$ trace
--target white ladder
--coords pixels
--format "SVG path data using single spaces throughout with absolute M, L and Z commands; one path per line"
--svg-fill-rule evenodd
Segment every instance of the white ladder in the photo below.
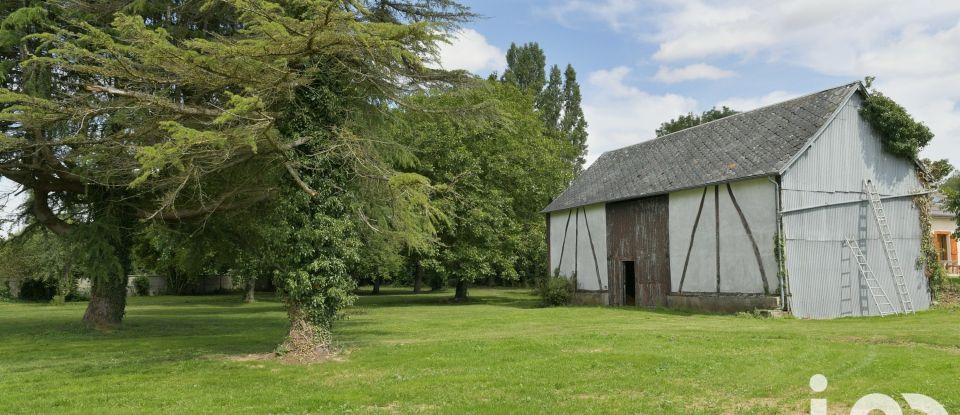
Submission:
M 899 299 L 904 313 L 915 313 L 913 304 L 900 262 L 881 200 L 878 192 L 870 180 L 864 180 L 864 186 L 869 198 L 880 232 L 882 242 L 887 259 L 893 275 L 897 293 Z
M 858 265 L 860 273 L 866 282 L 872 297 L 876 305 L 881 317 L 891 314 L 898 314 L 898 312 L 892 304 L 883 289 L 879 284 L 864 255 L 857 242 L 848 238 L 845 242 L 850 249 Z M 889 310 L 885 311 L 884 307 Z

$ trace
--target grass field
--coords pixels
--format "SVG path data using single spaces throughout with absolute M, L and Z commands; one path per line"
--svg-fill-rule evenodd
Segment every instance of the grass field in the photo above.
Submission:
M 379 297 L 364 296 L 335 331 L 345 351 L 338 360 L 298 366 L 274 361 L 241 361 L 236 356 L 271 351 L 285 333 L 285 313 L 274 299 L 241 306 L 238 296 L 132 298 L 123 329 L 108 333 L 87 332 L 78 324 L 85 304 L 58 306 L 0 302 L 0 413 L 295 413 L 786 413 L 808 413 L 810 398 L 829 398 L 831 413 L 848 410 L 859 397 L 874 392 L 890 394 L 902 402 L 900 392 L 924 393 L 938 400 L 952 413 L 960 411 L 960 311 L 938 310 L 905 317 L 814 321 L 688 314 L 664 311 L 584 307 L 540 308 L 526 291 L 473 289 L 474 302 L 462 305 L 447 303 L 450 293 L 416 295 L 389 289 Z M 820 372 L 831 382 L 826 392 L 815 394 L 808 388 L 809 377 Z

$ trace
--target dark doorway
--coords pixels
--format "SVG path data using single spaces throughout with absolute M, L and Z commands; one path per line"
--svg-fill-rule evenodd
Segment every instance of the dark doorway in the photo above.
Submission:
M 622 261 L 623 287 L 623 305 L 627 305 L 632 306 L 636 305 L 636 286 L 635 265 L 635 261 Z

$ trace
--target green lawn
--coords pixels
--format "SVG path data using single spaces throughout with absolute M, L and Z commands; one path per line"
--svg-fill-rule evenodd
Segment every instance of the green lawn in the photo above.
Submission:
M 453 413 L 806 413 L 811 398 L 829 398 L 832 412 L 849 407 L 863 394 L 878 392 L 895 396 L 907 392 L 927 394 L 943 403 L 952 414 L 960 409 L 960 312 L 940 310 L 906 317 L 813 321 L 703 315 L 647 310 L 584 307 L 540 308 L 525 290 L 471 290 L 476 301 L 462 305 L 447 303 L 450 293 L 418 295 L 387 289 L 384 296 L 364 296 L 335 331 L 346 352 L 336 361 L 297 366 L 273 361 L 237 361 L 234 356 L 271 351 L 285 333 L 285 315 L 276 300 L 241 306 L 238 296 L 132 298 L 123 329 L 108 333 L 87 332 L 78 324 L 85 304 L 61 306 L 0 302 L 0 413 Z M 831 382 L 826 392 L 814 395 L 807 386 L 811 374 L 824 373 Z

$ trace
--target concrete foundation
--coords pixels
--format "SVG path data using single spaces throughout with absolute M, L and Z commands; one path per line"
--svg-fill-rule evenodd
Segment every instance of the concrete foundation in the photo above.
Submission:
M 608 305 L 609 303 L 608 299 L 609 295 L 607 291 L 577 291 L 573 297 L 573 304 L 578 305 Z
M 691 293 L 679 294 L 674 293 L 668 296 L 667 300 L 669 308 L 684 309 L 716 313 L 734 313 L 743 311 L 764 310 L 781 309 L 780 298 L 776 296 L 750 295 L 727 295 L 711 293 L 695 294 Z

